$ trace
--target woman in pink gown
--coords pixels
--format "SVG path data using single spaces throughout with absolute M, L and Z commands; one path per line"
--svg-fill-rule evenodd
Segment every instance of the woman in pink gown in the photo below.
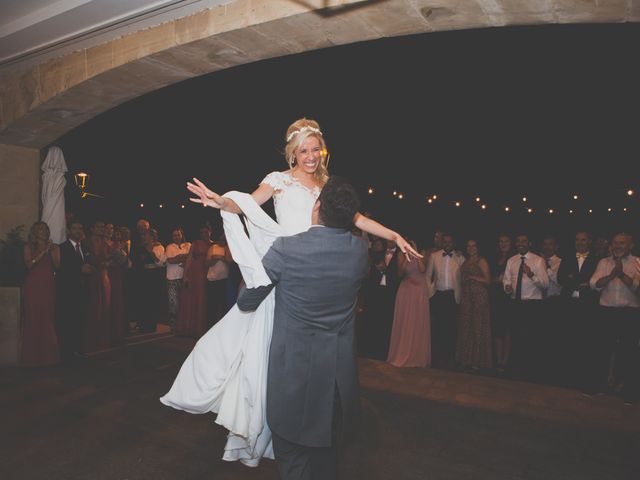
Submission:
M 207 269 L 205 264 L 207 252 L 212 243 L 210 227 L 206 226 L 200 229 L 200 239 L 193 242 L 188 255 L 185 267 L 176 328 L 176 333 L 187 336 L 200 337 L 208 330 L 207 317 L 206 279 Z
M 36 222 L 31 229 L 28 242 L 24 247 L 23 253 L 27 272 L 22 291 L 23 309 L 21 363 L 30 366 L 43 366 L 55 364 L 60 362 L 58 342 L 55 327 L 55 306 L 56 296 L 54 272 L 60 265 L 60 254 L 59 247 L 51 242 L 49 228 L 45 222 Z
M 387 361 L 396 367 L 425 367 L 431 364 L 431 356 L 430 321 L 428 288 L 425 274 L 426 270 L 425 258 L 415 258 L 409 263 L 404 255 L 398 255 L 398 271 L 401 281 L 396 296 L 394 316 L 389 352 Z M 415 243 L 411 245 L 416 249 Z

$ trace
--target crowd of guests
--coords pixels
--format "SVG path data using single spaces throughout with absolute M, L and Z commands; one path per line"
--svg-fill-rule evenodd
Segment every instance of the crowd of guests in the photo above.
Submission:
M 539 252 L 534 254 L 528 234 L 498 236 L 494 255 L 484 257 L 475 238 L 467 240 L 463 252 L 457 250 L 453 234 L 436 231 L 431 249 L 422 250 L 423 258 L 407 260 L 391 241 L 370 238 L 370 272 L 360 292 L 357 334 L 359 354 L 386 361 L 398 367 L 432 367 L 502 375 L 525 380 L 579 388 L 588 396 L 616 389 L 631 403 L 640 397 L 640 259 L 632 254 L 632 237 L 624 232 L 614 235 L 609 246 L 600 242 L 596 250 L 588 232 L 576 232 L 574 250 L 559 257 L 556 237 L 544 237 Z M 167 324 L 176 334 L 199 337 L 224 316 L 235 302 L 242 278 L 222 235 L 214 242 L 210 225 L 199 229 L 198 238 L 188 243 L 181 228 L 174 229 L 167 247 L 158 242 L 158 233 L 145 218 L 138 221 L 132 237 L 129 229 L 98 220 L 90 225 L 88 237 L 80 220 L 68 220 L 68 239 L 59 246 L 50 242 L 48 225 L 39 221 L 32 226 L 23 254 L 27 272 L 23 288 L 23 312 L 21 358 L 24 365 L 48 365 L 123 344 L 128 331 L 155 332 L 158 322 Z
M 158 233 L 145 218 L 138 221 L 133 236 L 128 228 L 97 220 L 90 225 L 87 236 L 83 222 L 71 218 L 67 222 L 67 240 L 59 245 L 52 243 L 48 226 L 43 222 L 37 222 L 31 227 L 28 240 L 24 246 L 24 261 L 27 270 L 22 293 L 23 312 L 20 355 L 22 364 L 33 366 L 51 365 L 63 361 L 72 361 L 89 353 L 123 345 L 127 334 L 137 332 L 147 333 L 156 332 L 158 323 L 163 323 L 179 335 L 199 337 L 219 320 L 235 302 L 240 282 L 240 275 L 222 236 L 214 242 L 212 229 L 208 224 L 199 229 L 199 238 L 189 243 L 180 227 L 171 232 L 171 242 L 165 247 L 158 240 Z
M 632 254 L 633 240 L 629 234 L 617 233 L 609 243 L 600 239 L 596 249 L 588 232 L 576 232 L 573 250 L 560 257 L 557 238 L 546 236 L 535 254 L 528 234 L 498 235 L 494 256 L 483 256 L 476 239 L 467 239 L 463 251 L 457 250 L 454 235 L 437 230 L 432 248 L 422 251 L 424 258 L 407 261 L 392 242 L 370 238 L 371 269 L 361 293 L 358 326 L 358 348 L 361 355 L 385 361 L 399 367 L 432 367 L 490 374 L 581 389 L 588 396 L 616 390 L 630 404 L 640 399 L 640 259 Z

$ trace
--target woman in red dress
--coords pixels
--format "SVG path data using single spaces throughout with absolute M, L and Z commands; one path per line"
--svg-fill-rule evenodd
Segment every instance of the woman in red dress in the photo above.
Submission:
M 60 361 L 58 344 L 55 326 L 55 300 L 56 296 L 54 274 L 54 270 L 60 267 L 60 248 L 50 240 L 50 231 L 48 225 L 44 222 L 36 222 L 31 228 L 28 241 L 23 250 L 23 255 L 27 270 L 22 292 L 24 316 L 22 326 L 22 334 L 21 363 L 30 366 L 42 366 L 55 364 Z
M 92 227 L 88 245 L 89 256 L 87 260 L 95 269 L 89 280 L 89 294 L 88 313 L 85 343 L 85 351 L 89 352 L 107 349 L 111 346 L 111 285 L 108 273 L 108 262 L 110 249 L 105 239 L 105 224 L 101 221 L 95 221 Z
M 185 266 L 183 280 L 176 331 L 178 334 L 190 336 L 199 337 L 207 331 L 207 315 L 206 280 L 207 268 L 205 264 L 207 252 L 212 243 L 211 238 L 211 229 L 208 225 L 200 228 L 200 238 L 192 243 Z

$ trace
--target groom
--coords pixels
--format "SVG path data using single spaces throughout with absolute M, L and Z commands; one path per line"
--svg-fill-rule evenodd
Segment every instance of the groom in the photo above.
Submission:
M 313 208 L 311 229 L 294 236 L 278 238 L 261 261 L 273 285 L 242 290 L 237 302 L 240 309 L 246 311 L 255 310 L 272 288 L 276 286 L 274 321 L 268 368 L 267 395 L 267 422 L 272 432 L 275 457 L 283 480 L 332 479 L 337 475 L 336 427 L 341 424 L 346 430 L 352 425 L 358 410 L 359 400 L 354 344 L 354 324 L 357 294 L 368 267 L 368 251 L 364 240 L 349 233 L 359 204 L 355 189 L 343 179 L 333 176 L 328 180 Z

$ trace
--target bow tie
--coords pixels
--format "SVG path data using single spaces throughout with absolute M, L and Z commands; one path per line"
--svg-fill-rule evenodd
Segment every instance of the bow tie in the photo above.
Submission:
M 454 252 L 448 252 L 450 253 L 444 252 L 442 253 L 443 257 L 447 256 L 452 257 L 453 253 Z
M 581 258 L 586 259 L 588 257 L 589 253 L 590 252 L 582 253 L 576 252 L 576 258 L 579 259 Z

